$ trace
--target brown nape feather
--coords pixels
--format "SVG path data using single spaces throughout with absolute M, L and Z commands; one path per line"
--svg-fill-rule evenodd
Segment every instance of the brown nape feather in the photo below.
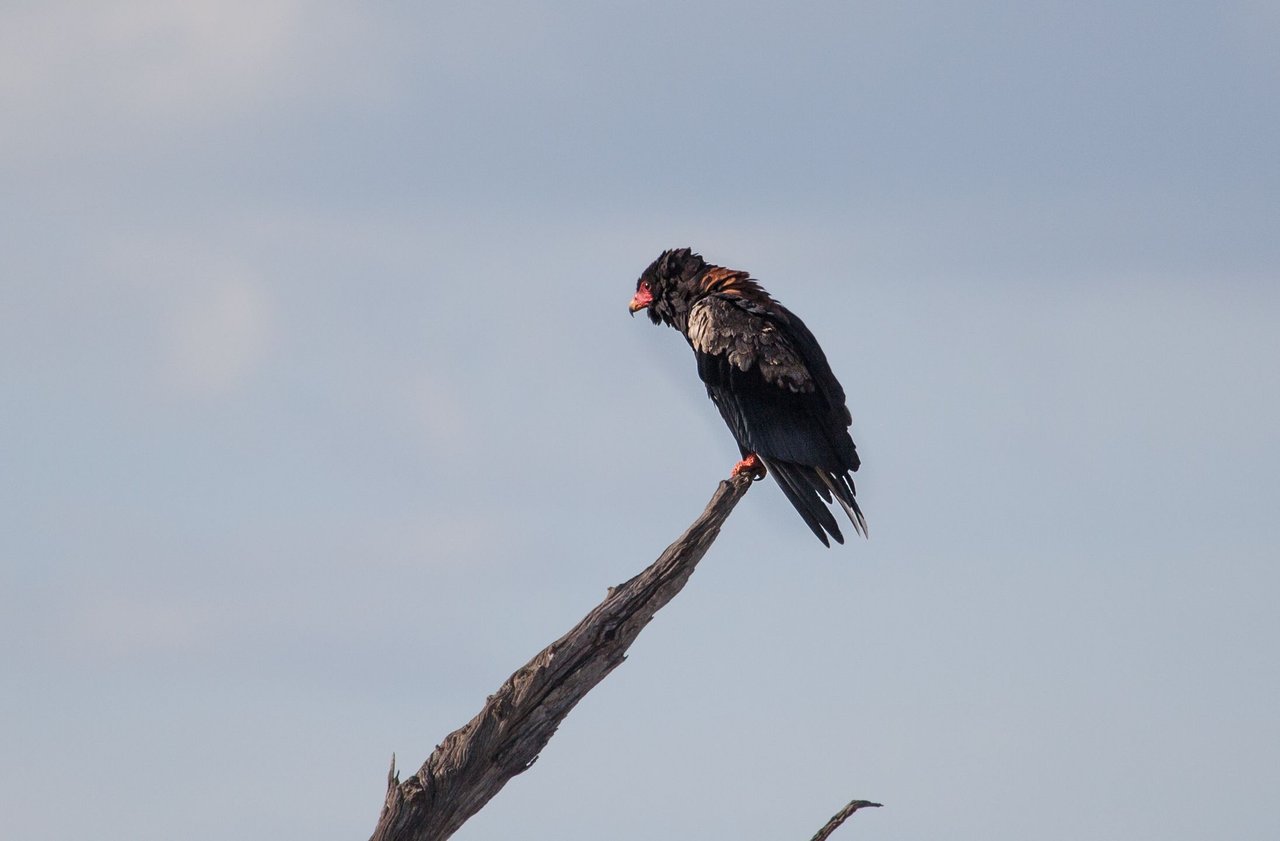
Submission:
M 709 265 L 699 281 L 700 290 L 705 294 L 734 294 L 758 304 L 766 305 L 775 303 L 769 294 L 745 271 Z

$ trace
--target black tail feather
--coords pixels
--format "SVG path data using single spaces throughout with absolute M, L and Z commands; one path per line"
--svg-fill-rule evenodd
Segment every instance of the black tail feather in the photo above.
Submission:
M 822 500 L 823 495 L 830 501 L 830 492 L 827 486 L 819 480 L 812 468 L 808 468 L 788 462 L 764 459 L 766 466 L 788 499 L 812 531 L 826 546 L 830 546 L 828 534 L 838 543 L 843 543 L 844 539 L 837 522 Z
M 813 472 L 825 486 L 833 493 L 853 525 L 857 533 L 866 538 L 868 534 L 865 518 L 856 501 L 852 481 L 847 474 L 837 476 L 819 468 L 814 468 Z

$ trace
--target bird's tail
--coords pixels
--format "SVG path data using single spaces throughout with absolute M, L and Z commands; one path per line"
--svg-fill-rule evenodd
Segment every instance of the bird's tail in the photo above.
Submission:
M 855 498 L 855 490 L 852 479 L 847 472 L 838 474 L 814 467 L 814 472 L 830 491 L 846 513 L 856 532 L 865 539 L 869 537 L 866 520 Z
M 857 533 L 864 537 L 868 535 L 866 521 L 855 499 L 855 491 L 852 480 L 847 473 L 838 474 L 818 468 L 778 460 L 764 459 L 766 466 L 798 513 L 823 544 L 829 546 L 828 534 L 838 543 L 843 543 L 844 539 L 837 522 L 827 505 L 837 502 L 845 512 Z

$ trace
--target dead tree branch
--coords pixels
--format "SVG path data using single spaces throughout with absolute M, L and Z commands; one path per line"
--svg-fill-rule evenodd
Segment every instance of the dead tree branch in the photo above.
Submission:
M 838 828 L 857 810 L 868 807 L 879 807 L 883 804 L 862 800 L 853 800 L 831 818 L 825 826 L 812 837 L 811 841 L 826 841 L 833 832 Z
M 625 652 L 655 614 L 681 590 L 751 482 L 748 475 L 721 482 L 707 507 L 686 532 L 643 572 L 610 591 L 606 599 L 565 635 L 547 647 L 509 678 L 468 724 L 448 735 L 413 776 L 400 783 L 393 759 L 384 806 L 371 841 L 444 841 L 500 791 L 511 778 L 530 767 L 570 710 L 596 685 L 625 659 Z

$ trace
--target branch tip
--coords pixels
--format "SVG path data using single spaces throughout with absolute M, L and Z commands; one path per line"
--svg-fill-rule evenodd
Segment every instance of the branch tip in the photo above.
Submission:
M 395 788 L 399 783 L 396 764 L 396 757 L 394 751 L 391 757 L 390 764 L 387 776 L 387 786 L 389 791 Z
M 882 804 L 865 800 L 853 800 L 831 818 L 826 825 L 813 836 L 811 841 L 826 841 L 834 831 L 838 828 L 855 812 L 863 808 L 882 807 Z

